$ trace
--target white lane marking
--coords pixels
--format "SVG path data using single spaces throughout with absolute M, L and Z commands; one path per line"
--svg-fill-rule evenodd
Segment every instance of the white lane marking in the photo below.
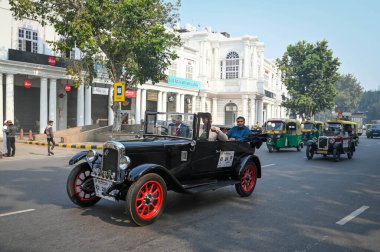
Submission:
M 345 217 L 337 222 L 335 223 L 339 225 L 343 225 L 345 224 L 351 220 L 356 217 L 363 212 L 369 208 L 369 206 L 363 206 L 361 207 Z
M 276 165 L 274 164 L 270 164 L 266 165 L 261 166 L 263 167 L 266 167 Z
M 5 216 L 17 214 L 22 213 L 33 211 L 35 211 L 35 209 L 26 209 L 28 210 L 24 210 L 12 212 L 8 213 L 0 214 L 0 217 L 4 217 Z

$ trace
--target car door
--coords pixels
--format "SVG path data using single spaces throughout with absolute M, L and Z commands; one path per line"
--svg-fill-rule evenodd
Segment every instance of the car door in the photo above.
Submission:
M 196 145 L 193 152 L 191 154 L 191 163 L 192 177 L 196 178 L 201 177 L 210 177 L 215 176 L 219 157 L 218 152 L 221 151 L 217 149 L 218 145 L 216 141 L 211 141 L 204 140 L 200 141 L 197 141 Z

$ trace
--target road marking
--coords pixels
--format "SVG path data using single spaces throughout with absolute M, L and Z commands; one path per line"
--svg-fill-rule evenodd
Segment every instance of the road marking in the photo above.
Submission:
M 0 217 L 4 217 L 5 216 L 17 214 L 22 213 L 33 211 L 36 209 L 26 209 L 28 210 L 24 210 L 12 212 L 3 214 L 0 214 Z
M 276 164 L 270 164 L 266 165 L 261 166 L 263 167 L 267 167 L 275 165 Z
M 339 225 L 343 225 L 345 224 L 351 220 L 356 217 L 363 212 L 369 208 L 369 206 L 363 206 L 361 207 L 345 217 L 337 222 L 335 223 Z

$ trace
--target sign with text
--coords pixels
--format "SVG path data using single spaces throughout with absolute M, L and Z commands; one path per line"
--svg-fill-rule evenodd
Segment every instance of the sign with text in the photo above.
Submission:
M 103 95 L 108 95 L 109 92 L 108 91 L 109 89 L 108 88 L 96 87 L 92 87 L 92 94 Z
M 126 90 L 125 93 L 125 97 L 131 98 L 135 98 L 137 94 L 137 91 L 135 90 Z
M 168 84 L 178 86 L 190 88 L 199 89 L 201 88 L 201 82 L 189 79 L 182 78 L 174 76 L 170 76 L 169 74 L 168 79 Z
M 114 85 L 114 92 L 113 101 L 116 102 L 124 102 L 125 100 L 125 86 L 123 82 L 115 82 Z

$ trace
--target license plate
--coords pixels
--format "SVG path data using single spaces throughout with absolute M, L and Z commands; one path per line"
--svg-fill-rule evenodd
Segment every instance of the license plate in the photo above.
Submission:
M 318 150 L 317 153 L 320 154 L 326 154 L 329 152 L 325 150 Z
M 106 191 L 112 184 L 112 182 L 110 181 L 94 178 L 94 183 L 96 196 L 113 201 L 115 201 L 115 198 L 109 196 L 103 195 L 103 192 L 107 192 Z

